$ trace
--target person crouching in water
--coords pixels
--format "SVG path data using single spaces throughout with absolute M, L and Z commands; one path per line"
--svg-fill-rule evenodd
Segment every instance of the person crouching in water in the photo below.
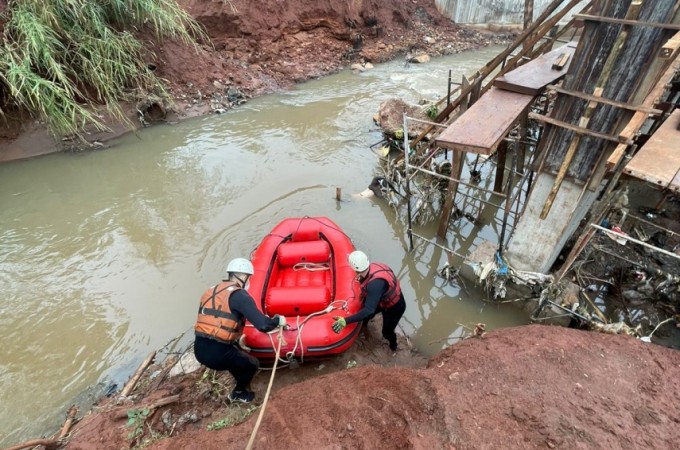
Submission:
M 357 274 L 361 289 L 361 301 L 363 308 L 355 314 L 345 318 L 338 316 L 334 317 L 335 321 L 332 326 L 333 332 L 338 333 L 348 324 L 363 321 L 364 327 L 378 313 L 382 313 L 383 320 L 382 335 L 389 343 L 389 348 L 393 351 L 397 351 L 397 337 L 395 331 L 398 324 L 406 309 L 406 303 L 398 280 L 393 272 L 387 265 L 379 263 L 370 263 L 366 254 L 360 251 L 353 251 L 348 258 L 348 262 Z
M 235 389 L 227 396 L 231 402 L 251 403 L 256 395 L 247 388 L 259 367 L 259 361 L 239 348 L 239 340 L 242 335 L 246 319 L 262 332 L 267 332 L 286 325 L 285 317 L 277 315 L 271 318 L 260 312 L 253 299 L 245 289 L 249 278 L 254 272 L 252 262 L 243 258 L 236 258 L 229 262 L 226 270 L 227 279 L 205 291 L 200 301 L 197 321 L 194 327 L 195 333 L 194 353 L 199 362 L 210 369 L 218 371 L 228 370 L 236 380 Z

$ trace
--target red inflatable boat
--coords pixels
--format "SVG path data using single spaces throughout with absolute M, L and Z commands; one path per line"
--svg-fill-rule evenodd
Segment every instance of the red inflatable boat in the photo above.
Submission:
M 280 351 L 280 359 L 291 362 L 301 362 L 306 358 L 318 358 L 339 354 L 347 350 L 358 336 L 362 324 L 350 324 L 337 335 L 331 328 L 334 316 L 348 316 L 360 310 L 359 286 L 353 270 L 346 259 L 355 248 L 348 236 L 330 219 L 323 217 L 286 218 L 274 228 L 262 241 L 251 257 L 255 273 L 250 280 L 249 292 L 262 312 L 268 316 L 285 315 L 289 328 L 283 332 L 284 341 Z M 244 333 L 246 346 L 250 348 L 249 352 L 258 359 L 272 361 L 276 355 L 274 345 L 278 346 L 278 331 L 270 334 L 260 332 L 247 322 Z

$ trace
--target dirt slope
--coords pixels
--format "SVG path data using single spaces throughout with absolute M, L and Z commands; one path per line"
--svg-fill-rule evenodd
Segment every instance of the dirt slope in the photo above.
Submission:
M 257 436 L 255 449 L 409 449 L 642 448 L 673 449 L 680 438 L 680 396 L 676 385 L 680 372 L 680 352 L 629 338 L 555 327 L 532 325 L 495 331 L 482 338 L 468 339 L 443 351 L 424 368 L 408 367 L 390 367 L 389 355 L 382 355 L 382 364 L 361 365 L 274 389 Z M 257 411 L 241 425 L 216 431 L 206 431 L 207 424 L 222 416 L 215 416 L 190 424 L 173 426 L 172 437 L 163 436 L 159 410 L 149 422 L 160 431 L 148 444 L 151 449 L 197 448 L 208 449 L 244 449 L 255 424 Z M 128 429 L 102 413 L 82 420 L 67 449 L 118 448 L 126 447 Z M 200 390 L 195 380 L 181 389 L 176 385 L 167 392 L 180 392 L 182 400 L 168 408 L 175 419 L 197 405 L 188 400 Z
M 166 42 L 156 50 L 158 73 L 169 81 L 182 109 L 192 114 L 192 106 L 201 104 L 207 96 L 215 99 L 230 87 L 239 89 L 248 97 L 290 88 L 296 83 L 335 72 L 354 62 L 381 62 L 412 52 L 422 51 L 434 56 L 457 52 L 502 40 L 508 37 L 481 33 L 456 25 L 437 11 L 433 0 L 356 0 L 345 2 L 318 0 L 313 2 L 269 0 L 250 1 L 246 0 L 215 1 L 199 0 L 177 0 L 191 15 L 204 26 L 212 42 L 212 46 L 204 45 L 198 51 L 172 42 Z

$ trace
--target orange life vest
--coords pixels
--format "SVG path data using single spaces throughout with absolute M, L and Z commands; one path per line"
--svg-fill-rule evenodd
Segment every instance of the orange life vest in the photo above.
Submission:
M 206 290 L 201 299 L 198 312 L 198 318 L 194 328 L 196 335 L 217 340 L 218 341 L 231 344 L 237 342 L 241 335 L 245 321 L 244 319 L 239 320 L 231 311 L 229 307 L 229 299 L 232 294 L 241 288 L 233 282 L 223 282 Z
M 391 269 L 386 265 L 378 263 L 371 263 L 369 267 L 369 275 L 361 284 L 361 299 L 363 303 L 367 295 L 367 286 L 369 282 L 375 279 L 384 279 L 388 284 L 388 288 L 379 302 L 379 308 L 386 309 L 396 304 L 399 300 L 401 296 L 401 291 L 399 282 Z

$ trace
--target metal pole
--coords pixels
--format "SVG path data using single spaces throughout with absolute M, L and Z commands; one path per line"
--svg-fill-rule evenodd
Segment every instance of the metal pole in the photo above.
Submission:
M 409 240 L 409 253 L 413 250 L 412 223 L 411 198 L 410 185 L 410 180 L 408 175 L 409 165 L 409 154 L 410 152 L 408 134 L 408 118 L 405 113 L 403 116 L 403 132 L 404 144 L 405 166 L 405 171 L 406 185 L 405 187 L 407 199 L 407 204 L 408 226 L 407 233 Z
M 680 260 L 680 256 L 657 247 L 638 240 L 633 238 L 629 236 L 625 236 L 621 234 L 592 223 L 591 222 L 590 226 L 598 230 L 603 231 L 610 235 L 619 236 L 628 241 L 638 244 L 642 246 L 659 252 L 663 254 Z
M 533 19 L 534 1 L 535 0 L 525 0 L 524 13 L 524 29 L 528 28 L 528 27 L 531 23 Z
M 458 179 L 427 170 L 420 167 L 414 167 L 414 170 L 418 171 L 440 178 L 455 182 L 468 187 L 484 192 L 497 196 L 501 198 L 508 198 L 505 194 L 500 193 L 477 186 L 476 185 L 464 182 Z
M 495 208 L 498 208 L 499 206 L 498 204 L 490 202 L 491 201 L 484 200 L 478 197 L 467 194 L 465 192 L 459 191 L 458 194 L 464 197 L 479 201 Z
M 512 185 L 514 180 L 514 172 L 515 168 L 517 151 L 516 150 L 512 152 L 511 169 L 508 179 L 505 208 L 504 209 L 504 216 L 499 243 L 499 248 L 498 252 L 501 257 L 503 251 L 505 234 L 507 225 L 508 217 L 512 204 L 510 200 L 510 194 L 512 189 Z
M 451 92 L 452 72 L 451 68 L 450 70 L 449 68 L 448 78 L 447 91 L 447 106 L 449 106 L 450 102 Z
M 413 118 L 409 118 L 410 121 L 419 122 L 417 123 L 422 123 L 430 125 L 439 127 L 446 128 L 449 126 L 444 124 L 432 122 L 430 121 Z
M 426 238 L 415 233 L 412 233 L 413 235 L 414 236 L 429 243 L 450 253 L 464 260 L 465 262 L 468 259 L 464 256 L 451 249 L 441 245 L 437 243 L 432 240 Z

